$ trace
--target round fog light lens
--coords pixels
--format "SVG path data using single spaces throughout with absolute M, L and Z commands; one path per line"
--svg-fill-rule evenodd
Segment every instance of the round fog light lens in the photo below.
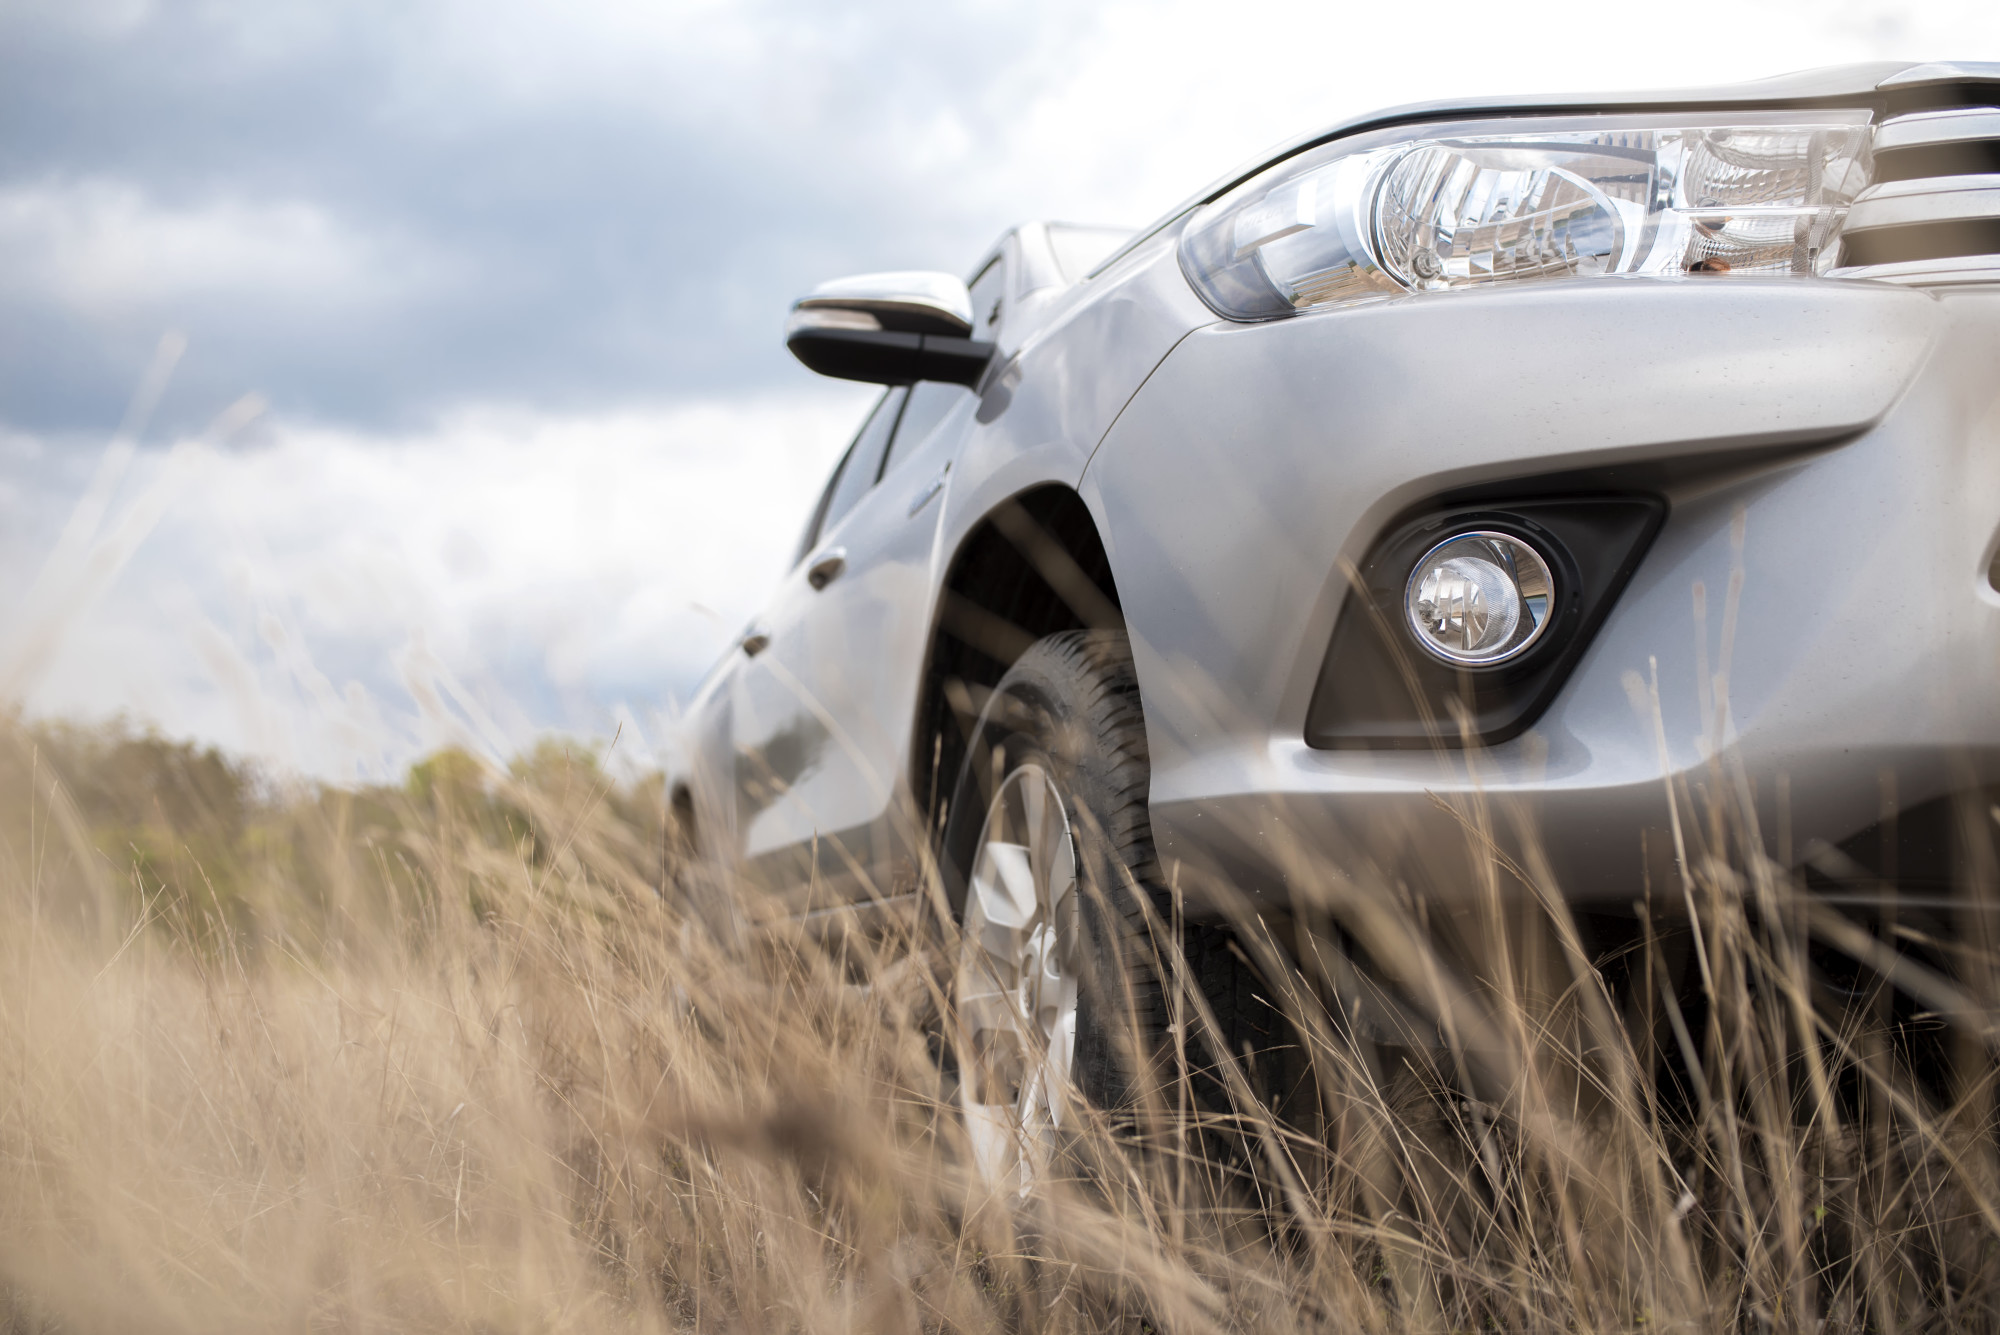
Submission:
M 1430 549 L 1417 563 L 1406 586 L 1407 621 L 1418 643 L 1436 658 L 1457 666 L 1489 666 L 1517 658 L 1539 640 L 1552 607 L 1554 581 L 1547 561 L 1528 543 L 1501 532 L 1482 531 L 1459 534 Z

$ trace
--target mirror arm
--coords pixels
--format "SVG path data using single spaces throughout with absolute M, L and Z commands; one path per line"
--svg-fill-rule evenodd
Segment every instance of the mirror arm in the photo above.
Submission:
M 963 385 L 975 389 L 995 355 L 995 344 L 965 337 L 923 335 L 924 345 L 921 354 L 922 380 Z

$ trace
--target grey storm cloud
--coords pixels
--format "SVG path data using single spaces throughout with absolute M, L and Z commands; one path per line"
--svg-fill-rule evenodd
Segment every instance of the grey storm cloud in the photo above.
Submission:
M 113 423 L 162 328 L 184 329 L 190 347 L 163 409 L 163 427 L 190 426 L 251 389 L 291 416 L 377 427 L 418 421 L 460 402 L 512 402 L 550 409 L 760 390 L 798 377 L 775 336 L 786 301 L 830 273 L 874 267 L 964 267 L 1013 216 L 979 177 L 980 157 L 1029 81 L 1060 71 L 1069 19 L 1028 6 L 758 4 L 677 6 L 646 14 L 502 5 L 72 3 L 0 8 L 0 420 L 53 435 Z

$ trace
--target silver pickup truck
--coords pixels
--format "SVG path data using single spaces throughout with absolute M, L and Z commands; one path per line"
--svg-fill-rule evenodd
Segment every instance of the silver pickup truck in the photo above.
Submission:
M 1774 856 L 1889 857 L 1905 884 L 1952 875 L 1947 800 L 1993 781 L 2000 743 L 2000 64 L 1842 67 L 1714 90 L 1439 103 L 1389 110 L 1309 135 L 1132 233 L 1037 222 L 1009 232 L 970 274 L 889 273 L 829 282 L 795 305 L 786 339 L 813 371 L 887 385 L 810 515 L 790 576 L 694 699 L 670 792 L 691 845 L 801 912 L 880 912 L 921 903 L 928 883 L 965 930 L 956 983 L 970 1117 L 990 1120 L 998 1171 L 1008 1139 L 1060 1119 L 1060 1083 L 1106 1097 L 1117 1061 L 1092 1018 L 1093 979 L 1164 912 L 1284 911 L 1300 880 L 1331 868 L 1446 894 L 1470 873 L 1458 798 L 1521 814 L 1494 827 L 1503 844 L 1531 828 L 1569 902 L 1615 914 L 1674 871 L 1673 802 L 1705 791 L 1725 753 Z

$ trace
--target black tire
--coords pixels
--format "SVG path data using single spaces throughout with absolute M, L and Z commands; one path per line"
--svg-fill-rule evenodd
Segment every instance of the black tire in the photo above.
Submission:
M 939 858 L 952 911 L 962 919 L 966 880 L 992 795 L 1016 767 L 1035 759 L 1048 766 L 1071 809 L 1077 847 L 1083 950 L 1073 1077 L 1082 1095 L 1102 1110 L 1127 1110 L 1166 1076 L 1172 1006 L 1163 972 L 1177 954 L 1216 1021 L 1219 1034 L 1191 1033 L 1187 1053 L 1198 1103 L 1216 1108 L 1228 1102 L 1223 1082 L 1213 1074 L 1218 1045 L 1239 1061 L 1247 1047 L 1264 1056 L 1297 1043 L 1228 926 L 1186 925 L 1175 941 L 1164 939 L 1175 915 L 1155 850 L 1148 810 L 1150 767 L 1139 687 L 1127 636 L 1116 630 L 1076 630 L 1049 635 L 1032 645 L 996 685 L 975 726 L 946 817 Z
M 975 726 L 946 817 L 940 860 L 953 913 L 962 916 L 970 867 L 992 797 L 1006 777 L 1031 760 L 1046 765 L 1069 809 L 1078 861 L 1080 956 L 1077 1033 L 1072 1075 L 1084 1096 L 1101 1108 L 1125 1108 L 1154 1075 L 1148 1068 L 1165 1032 L 1168 1014 L 1152 929 L 1167 919 L 1146 804 L 1150 772 L 1137 680 L 1126 638 L 1120 631 L 1067 631 L 1040 639 L 1011 667 L 995 688 Z

